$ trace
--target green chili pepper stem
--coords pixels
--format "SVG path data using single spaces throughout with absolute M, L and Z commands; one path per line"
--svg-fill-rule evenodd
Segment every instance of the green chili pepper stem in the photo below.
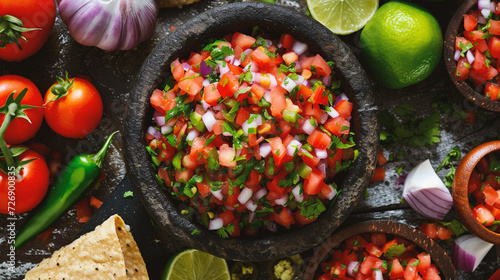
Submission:
M 8 113 L 6 114 L 1 126 L 0 127 L 0 148 L 4 156 L 8 166 L 11 167 L 11 166 L 15 166 L 15 163 L 10 150 L 7 145 L 6 140 L 5 142 L 4 136 L 8 127 L 12 120 L 12 116 L 13 116 L 12 112 L 14 112 L 14 116 L 18 108 L 17 103 L 13 103 L 8 105 Z
M 99 167 L 100 168 L 102 168 L 102 162 L 106 153 L 107 150 L 111 142 L 112 138 L 118 131 L 115 131 L 110 135 L 102 147 L 97 153 L 93 155 L 89 155 L 89 157 L 95 165 Z

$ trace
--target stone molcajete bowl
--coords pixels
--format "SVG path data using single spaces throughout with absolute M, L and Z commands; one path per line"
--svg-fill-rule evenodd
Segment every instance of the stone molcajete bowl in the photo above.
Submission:
M 125 122 L 124 143 L 127 167 L 132 183 L 149 213 L 161 228 L 191 248 L 196 248 L 227 259 L 254 261 L 270 260 L 285 257 L 311 248 L 327 238 L 346 219 L 362 196 L 374 169 L 378 142 L 377 109 L 374 104 L 373 92 L 366 76 L 359 63 L 346 45 L 326 28 L 309 17 L 303 15 L 281 6 L 255 2 L 246 2 L 225 5 L 208 11 L 190 20 L 167 36 L 153 51 L 146 60 L 139 71 L 135 86 L 131 92 Z M 322 213 L 317 221 L 304 227 L 293 229 L 273 235 L 221 239 L 215 231 L 209 231 L 197 223 L 191 222 L 181 215 L 176 203 L 162 190 L 156 180 L 150 157 L 145 148 L 145 133 L 152 120 L 153 109 L 149 102 L 153 90 L 157 88 L 170 70 L 170 63 L 177 58 L 187 58 L 192 50 L 196 49 L 209 38 L 236 32 L 251 32 L 256 25 L 268 32 L 277 35 L 287 33 L 308 44 L 313 53 L 317 53 L 334 62 L 337 74 L 340 78 L 346 93 L 355 106 L 351 123 L 351 130 L 355 132 L 355 138 L 359 155 L 352 168 L 345 176 L 340 186 L 342 190 L 335 203 Z M 191 235 L 195 229 L 199 230 L 199 234 Z
M 463 16 L 473 7 L 477 7 L 478 0 L 465 0 L 457 10 L 450 21 L 444 39 L 444 58 L 447 69 L 453 83 L 461 94 L 472 102 L 477 106 L 491 111 L 500 112 L 500 100 L 493 100 L 484 96 L 484 92 L 478 92 L 465 81 L 458 81 L 454 78 L 456 70 L 457 63 L 454 59 L 455 45 L 456 38 L 460 30 L 463 30 Z
M 401 237 L 416 245 L 423 251 L 428 253 L 431 257 L 432 263 L 438 267 L 441 273 L 441 279 L 452 280 L 457 280 L 457 274 L 452 262 L 444 250 L 435 242 L 423 233 L 416 229 L 408 225 L 402 223 L 391 221 L 372 221 L 368 222 L 364 222 L 353 225 L 336 232 L 316 248 L 312 257 L 308 262 L 303 279 L 308 280 L 316 279 L 315 276 L 320 271 L 319 267 L 322 262 L 331 258 L 329 253 L 340 244 L 347 239 L 353 236 L 366 233 L 378 233 L 378 232 Z

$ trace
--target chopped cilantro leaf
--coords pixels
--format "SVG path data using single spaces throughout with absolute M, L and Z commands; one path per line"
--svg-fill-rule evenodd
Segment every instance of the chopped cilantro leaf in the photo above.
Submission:
M 194 229 L 191 233 L 191 235 L 195 235 L 201 233 L 201 231 L 197 229 Z
M 126 191 L 123 195 L 124 198 L 131 197 L 133 197 L 133 191 Z
M 385 254 L 386 259 L 390 259 L 389 260 L 395 257 L 397 257 L 404 253 L 407 250 L 404 244 L 392 244 L 388 249 Z
M 300 215 L 301 215 L 310 219 L 318 218 L 320 214 L 326 210 L 326 208 L 320 199 L 316 197 L 311 197 L 306 201 L 305 201 L 298 205 L 298 206 L 300 210 Z
M 225 227 L 223 227 L 217 230 L 218 235 L 222 238 L 228 238 L 230 234 L 232 234 L 234 232 L 235 228 L 234 224 L 232 222 Z

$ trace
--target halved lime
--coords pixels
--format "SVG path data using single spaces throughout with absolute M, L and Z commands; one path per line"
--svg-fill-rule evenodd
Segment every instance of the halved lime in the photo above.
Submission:
M 195 249 L 189 249 L 181 252 L 176 255 L 170 260 L 165 269 L 162 280 L 176 280 L 180 279 L 187 280 L 230 280 L 230 275 L 227 264 L 225 260 Z
M 336 34 L 344 35 L 352 33 L 362 28 L 373 16 L 378 7 L 379 1 L 377 0 L 307 0 L 307 5 L 312 17 L 324 25 Z

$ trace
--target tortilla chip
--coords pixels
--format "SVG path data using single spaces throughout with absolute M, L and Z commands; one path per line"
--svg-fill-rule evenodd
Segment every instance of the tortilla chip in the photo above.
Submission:
M 25 275 L 25 280 L 54 279 L 64 280 L 77 279 L 132 279 L 142 280 L 149 279 L 144 261 L 137 245 L 120 216 L 114 215 L 107 220 L 93 231 L 82 236 L 70 244 L 53 253 L 51 257 L 44 260 Z

